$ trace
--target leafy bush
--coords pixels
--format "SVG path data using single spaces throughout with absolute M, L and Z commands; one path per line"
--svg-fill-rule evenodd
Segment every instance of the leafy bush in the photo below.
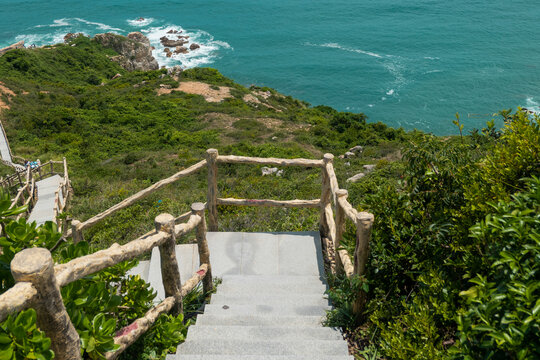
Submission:
M 540 357 L 540 199 L 540 179 L 535 177 L 526 182 L 529 187 L 526 191 L 512 196 L 511 201 L 501 201 L 493 207 L 493 212 L 486 216 L 485 220 L 471 228 L 471 237 L 481 244 L 486 244 L 484 254 L 494 261 L 485 272 L 476 274 L 469 272 L 470 282 L 475 285 L 459 294 L 466 298 L 467 306 L 461 310 L 457 319 L 459 343 L 454 350 L 455 359 L 536 359 Z

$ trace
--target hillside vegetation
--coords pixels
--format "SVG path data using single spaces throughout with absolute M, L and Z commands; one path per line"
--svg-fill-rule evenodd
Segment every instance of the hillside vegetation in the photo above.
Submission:
M 349 190 L 349 203 L 376 216 L 366 278 L 349 280 L 332 277 L 329 295 L 337 308 L 328 314 L 328 325 L 342 326 L 358 354 L 370 359 L 534 359 L 540 357 L 540 130 L 538 120 L 523 112 L 501 111 L 506 126 L 497 130 L 492 122 L 468 135 L 441 138 L 419 132 L 409 132 L 368 121 L 363 114 L 340 112 L 325 106 L 314 107 L 268 88 L 242 87 L 213 69 L 192 69 L 175 74 L 164 69 L 146 72 L 127 72 L 108 58 L 115 54 L 82 36 L 69 43 L 40 49 L 11 51 L 0 58 L 0 81 L 17 95 L 1 97 L 10 107 L 0 113 L 14 154 L 33 160 L 67 158 L 75 194 L 69 216 L 84 221 L 137 191 L 202 159 L 207 148 L 217 148 L 221 154 L 261 156 L 321 158 L 326 151 L 336 155 L 335 166 L 340 186 Z M 153 218 L 162 211 L 178 215 L 188 210 L 190 204 L 206 198 L 206 172 L 175 183 L 104 221 L 85 233 L 89 248 L 60 250 L 59 261 L 118 242 L 122 244 L 153 228 Z M 220 166 L 218 188 L 222 197 L 292 199 L 312 199 L 320 196 L 321 176 L 318 170 L 285 168 L 282 176 L 261 176 L 260 166 Z M 319 226 L 317 209 L 264 209 L 220 207 L 220 231 L 285 231 L 316 230 Z M 217 103 L 201 95 L 173 90 L 185 82 L 201 82 L 216 91 L 226 88 L 230 96 Z M 109 313 L 133 296 L 142 296 L 142 305 L 151 302 L 150 294 L 126 294 L 122 303 L 107 302 L 108 309 L 84 303 L 69 314 L 86 312 L 95 322 L 100 313 Z M 13 230 L 0 245 L 13 253 L 27 246 L 52 246 L 55 236 L 43 234 L 39 240 L 17 245 L 18 234 Z M 152 349 L 152 342 L 159 343 L 166 332 L 159 329 L 140 343 L 142 359 L 166 353 L 169 342 Z M 104 297 L 111 296 L 125 266 L 93 279 Z M 359 318 L 352 317 L 352 302 L 358 289 L 367 290 L 368 298 L 365 314 Z M 345 180 L 363 169 L 364 164 L 374 164 L 376 168 L 355 184 Z M 100 350 L 86 349 L 88 356 L 99 359 L 112 335 L 104 333 Z M 360 144 L 364 152 L 348 160 L 336 156 Z M 132 313 L 124 313 L 114 320 L 120 325 L 144 311 L 143 305 Z M 354 228 L 349 223 L 345 245 L 352 254 Z M 67 294 L 72 301 L 85 294 L 81 286 Z M 10 275 L 6 255 L 1 260 L 6 280 Z M 4 223 L 9 224 L 8 212 L 3 212 Z M 11 283 L 3 280 L 3 292 Z

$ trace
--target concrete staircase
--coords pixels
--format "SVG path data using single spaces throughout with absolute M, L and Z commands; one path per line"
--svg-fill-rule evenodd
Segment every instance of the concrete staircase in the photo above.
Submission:
M 36 221 L 37 226 L 41 225 L 47 221 L 54 221 L 55 193 L 58 190 L 63 179 L 59 175 L 55 175 L 36 182 L 37 192 L 38 199 L 28 218 L 28 223 Z M 64 200 L 60 191 L 59 197 L 60 196 L 59 200 L 63 202 Z
M 288 233 L 237 233 L 215 232 L 207 234 L 214 277 L 222 278 L 222 282 L 202 314 L 198 315 L 196 323 L 189 328 L 186 341 L 178 346 L 177 355 L 169 355 L 166 359 L 207 360 L 336 360 L 355 359 L 348 355 L 348 348 L 339 331 L 322 326 L 321 322 L 330 306 L 324 294 L 327 288 L 324 272 L 320 238 L 318 232 Z M 159 249 L 155 247 L 150 261 L 142 262 L 131 273 L 142 275 L 158 293 L 156 301 L 164 299 L 164 292 L 161 280 Z M 197 246 L 190 244 L 175 247 L 182 278 L 185 282 L 199 267 Z

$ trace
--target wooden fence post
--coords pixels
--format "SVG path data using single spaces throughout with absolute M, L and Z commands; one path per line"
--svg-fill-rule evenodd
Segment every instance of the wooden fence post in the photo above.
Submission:
M 71 223 L 72 233 L 73 242 L 76 243 L 83 241 L 84 241 L 84 239 L 82 231 L 80 228 L 81 226 L 81 222 L 78 220 L 73 219 Z
M 338 250 L 341 245 L 341 240 L 342 240 L 345 229 L 346 215 L 342 207 L 339 202 L 339 198 L 343 197 L 346 199 L 348 195 L 348 191 L 344 189 L 339 189 L 336 193 L 336 234 L 334 246 L 334 254 L 336 261 L 336 273 L 343 274 L 344 271 L 342 259 L 340 257 Z
M 37 159 L 36 164 L 37 162 L 37 167 L 39 176 L 39 180 L 41 180 L 43 176 L 42 175 L 41 163 L 40 159 Z
M 50 252 L 46 249 L 42 248 L 30 248 L 17 253 L 11 263 L 11 271 L 16 282 L 30 282 L 37 289 L 37 297 L 34 307 L 36 309 L 38 326 L 44 331 L 47 336 L 51 338 L 51 347 L 55 354 L 55 359 L 63 360 L 74 359 L 81 359 L 80 350 L 80 343 L 79 336 L 73 325 L 65 308 L 54 272 L 54 266 Z
M 319 227 L 320 232 L 322 237 L 329 237 L 329 228 L 328 223 L 326 217 L 326 211 L 325 213 L 326 206 L 331 204 L 331 189 L 330 180 L 326 168 L 326 164 L 334 162 L 333 161 L 334 156 L 329 153 L 325 153 L 323 159 L 324 165 L 322 169 L 322 191 L 321 195 Z
M 210 231 L 218 231 L 217 206 L 217 195 L 218 191 L 217 186 L 217 167 L 218 149 L 208 149 L 206 153 L 206 157 L 208 169 L 208 189 L 207 196 L 208 222 L 208 227 Z
M 203 280 L 203 289 L 204 293 L 209 293 L 213 288 L 213 283 L 210 259 L 210 253 L 206 237 L 205 205 L 202 203 L 195 203 L 191 205 L 192 213 L 201 217 L 201 221 L 197 227 L 196 231 L 196 235 L 198 246 L 200 265 L 204 264 L 208 264 L 207 272 Z
M 171 310 L 171 311 L 175 316 L 183 312 L 183 305 L 181 293 L 181 281 L 178 263 L 177 261 L 175 247 L 176 247 L 175 224 L 175 219 L 172 215 L 164 213 L 159 215 L 155 218 L 155 226 L 157 232 L 167 232 L 170 236 L 163 244 L 159 246 L 161 265 L 161 271 L 163 284 L 166 297 L 175 296 L 175 304 Z
M 356 243 L 354 261 L 354 275 L 359 276 L 363 276 L 365 272 L 365 269 L 369 254 L 369 246 L 374 218 L 373 214 L 365 212 L 358 212 L 356 219 Z M 353 312 L 357 317 L 360 316 L 366 301 L 366 294 L 362 289 L 358 294 L 357 298 L 353 304 Z
M 50 169 L 51 167 L 50 174 L 51 176 L 54 175 L 54 162 L 53 164 L 52 160 L 48 161 L 50 162 Z

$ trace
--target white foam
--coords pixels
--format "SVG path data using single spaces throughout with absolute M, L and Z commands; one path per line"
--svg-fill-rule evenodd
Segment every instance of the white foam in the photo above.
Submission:
M 372 104 L 368 104 L 368 107 L 372 108 L 373 107 L 376 105 Z
M 530 111 L 538 115 L 540 115 L 540 104 L 536 101 L 535 101 L 533 97 L 527 97 L 526 100 L 526 104 L 525 108 Z
M 435 69 L 436 70 L 431 70 L 424 72 L 424 74 L 428 74 L 435 73 L 443 72 L 443 70 Z
M 441 59 L 439 57 L 435 57 L 425 56 L 424 59 L 431 60 L 437 60 Z
M 180 26 L 174 25 L 154 27 L 140 30 L 149 38 L 151 43 L 155 48 L 153 55 L 161 66 L 169 66 L 180 65 L 185 68 L 191 68 L 211 64 L 219 55 L 219 50 L 234 50 L 228 43 L 214 39 L 212 35 L 202 30 L 198 30 L 184 29 Z M 189 36 L 188 43 L 182 45 L 189 49 L 189 46 L 194 43 L 198 44 L 201 47 L 192 51 L 191 50 L 186 54 L 173 54 L 169 59 L 164 52 L 165 47 L 161 43 L 160 38 L 164 36 L 172 40 L 176 40 L 179 33 L 183 36 Z M 170 30 L 177 30 L 178 34 L 166 34 Z
M 74 18 L 74 20 L 76 20 L 85 24 L 90 25 L 94 25 L 98 27 L 98 28 L 102 30 L 119 31 L 123 31 L 122 29 L 116 28 L 113 27 L 102 23 L 89 21 L 85 19 L 79 18 Z
M 307 42 L 303 44 L 309 46 L 316 46 L 321 47 L 332 48 L 341 50 L 351 52 L 362 54 L 377 58 L 382 58 L 387 56 L 389 55 L 383 55 L 368 51 L 365 50 L 352 48 L 340 45 L 339 43 L 331 43 L 317 44 L 313 44 L 309 42 Z
M 55 19 L 52 24 L 43 25 L 39 25 L 35 26 L 36 28 L 49 27 L 58 27 L 71 26 L 71 24 L 68 20 L 70 19 L 64 18 L 60 19 Z
M 394 89 L 391 89 L 387 91 L 386 94 L 387 95 L 393 95 L 395 91 Z
M 128 19 L 127 22 L 130 26 L 137 27 L 144 27 L 150 25 L 156 19 L 150 18 L 142 18 L 143 19 L 139 18 L 135 19 Z
M 15 41 L 18 42 L 24 40 L 26 46 L 34 45 L 41 46 L 53 44 L 62 43 L 65 35 L 65 31 L 56 31 L 58 32 L 43 34 L 23 34 L 16 36 Z

